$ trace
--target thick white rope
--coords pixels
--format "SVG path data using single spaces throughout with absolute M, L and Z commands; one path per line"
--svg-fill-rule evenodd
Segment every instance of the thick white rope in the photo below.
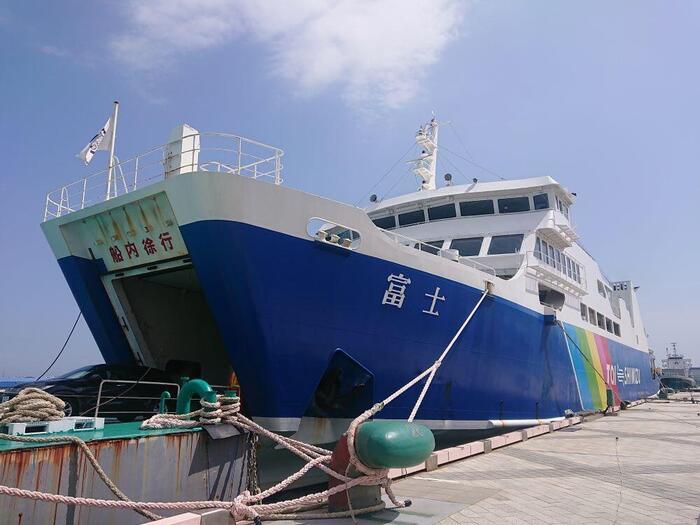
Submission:
M 65 415 L 63 411 L 65 403 L 57 397 L 36 388 L 27 388 L 22 390 L 13 398 L 0 404 L 0 425 L 8 423 L 46 421 L 61 420 Z M 131 501 L 116 485 L 107 475 L 85 442 L 76 436 L 46 436 L 45 437 L 0 434 L 0 439 L 17 442 L 36 443 L 71 443 L 75 445 L 83 452 L 98 475 L 109 489 L 122 501 Z M 153 520 L 159 519 L 161 517 L 147 511 L 135 508 L 141 515 Z
M 438 368 L 475 313 L 491 290 L 491 284 L 487 283 L 486 288 L 477 303 L 440 356 L 434 363 L 420 374 L 380 402 L 376 404 L 352 421 L 346 433 L 350 458 L 350 462 L 360 471 L 367 475 L 380 475 L 381 470 L 369 468 L 360 461 L 356 454 L 355 447 L 355 437 L 358 426 L 375 415 L 391 402 L 422 380 L 425 376 L 430 375 L 412 411 L 408 422 L 412 421 Z M 395 498 L 391 489 L 391 481 L 385 471 L 386 482 L 383 486 L 392 503 L 398 506 L 403 506 Z
M 300 517 L 304 519 L 313 519 L 307 514 L 288 514 L 327 502 L 329 496 L 357 485 L 373 485 L 386 486 L 388 481 L 387 470 L 377 470 L 353 479 L 335 471 L 328 466 L 332 456 L 332 451 L 273 433 L 247 418 L 240 413 L 240 404 L 237 398 L 218 396 L 215 404 L 200 399 L 201 409 L 187 414 L 157 414 L 142 423 L 141 428 L 188 428 L 210 424 L 230 424 L 239 428 L 268 438 L 307 462 L 299 470 L 265 491 L 252 495 L 246 491 L 231 503 L 231 512 L 239 519 L 253 519 L 257 518 L 274 519 L 276 515 Z M 344 483 L 331 489 L 294 499 L 271 504 L 261 504 L 262 500 L 286 489 L 313 468 L 318 468 Z M 330 518 L 336 516 L 352 516 L 357 513 L 365 513 L 384 508 L 384 504 L 365 509 L 359 509 L 345 513 L 320 513 L 312 515 L 321 518 Z M 200 419 L 189 419 L 196 417 Z
M 65 417 L 64 411 L 65 403 L 60 399 L 42 390 L 35 388 L 25 388 L 19 392 L 16 396 L 0 404 L 0 424 L 20 422 L 29 422 L 52 421 L 59 420 Z
M 437 371 L 441 366 L 443 361 L 461 335 L 484 300 L 489 292 L 488 287 L 482 294 L 480 298 L 468 316 L 453 337 L 438 359 L 431 367 L 432 370 L 412 410 L 408 419 L 409 423 L 413 421 L 419 409 Z
M 212 424 L 231 424 L 240 429 L 265 436 L 306 461 L 301 469 L 267 490 L 253 495 L 245 491 L 229 502 L 217 500 L 180 502 L 134 502 L 129 500 L 106 475 L 83 441 L 78 438 L 23 438 L 23 440 L 80 442 L 100 476 L 122 501 L 65 496 L 15 488 L 0 485 L 0 494 L 70 505 L 86 505 L 107 508 L 133 509 L 145 515 L 146 509 L 188 510 L 211 508 L 228 508 L 235 520 L 286 519 L 316 519 L 348 517 L 355 519 L 355 515 L 385 509 L 384 503 L 365 508 L 331 513 L 297 513 L 305 509 L 316 508 L 333 495 L 359 485 L 380 485 L 396 508 L 406 507 L 407 502 L 398 501 L 391 488 L 391 480 L 388 476 L 388 469 L 375 469 L 364 465 L 356 454 L 354 443 L 358 427 L 425 377 L 429 376 L 408 420 L 413 420 L 436 373 L 442 362 L 466 327 L 489 292 L 487 288 L 469 315 L 435 363 L 382 401 L 360 415 L 352 421 L 346 433 L 350 463 L 363 475 L 353 478 L 335 471 L 326 465 L 331 461 L 332 451 L 273 433 L 242 415 L 238 398 L 219 396 L 214 404 L 200 399 L 201 409 L 187 414 L 157 414 L 142 423 L 141 429 L 188 428 Z M 285 489 L 315 466 L 343 483 L 324 491 L 289 500 L 268 504 L 259 503 L 264 499 Z M 0 436 L 0 438 L 13 439 L 19 436 Z M 151 520 L 158 517 L 150 514 Z M 1 411 L 5 404 L 0 404 Z

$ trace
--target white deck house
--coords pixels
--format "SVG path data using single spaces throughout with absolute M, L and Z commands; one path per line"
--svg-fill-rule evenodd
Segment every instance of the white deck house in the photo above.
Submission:
M 572 224 L 572 205 L 576 197 L 550 176 L 529 179 L 474 183 L 424 190 L 374 203 L 367 210 L 372 221 L 389 235 L 420 250 L 451 259 L 494 275 L 499 278 L 522 283 L 523 291 L 538 295 L 541 304 L 554 308 L 562 319 L 640 349 L 648 348 L 633 287 L 629 281 L 611 282 L 606 278 L 596 262 L 577 241 L 578 236 Z

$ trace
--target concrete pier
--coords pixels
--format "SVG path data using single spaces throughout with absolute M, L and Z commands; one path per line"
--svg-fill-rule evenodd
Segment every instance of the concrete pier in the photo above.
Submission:
M 415 474 L 396 483 L 396 491 L 400 496 L 463 504 L 461 509 L 436 522 L 444 525 L 473 523 L 480 524 L 510 523 L 517 524 L 593 524 L 700 524 L 700 404 L 673 401 L 668 403 L 655 402 L 643 404 L 612 417 L 603 417 L 445 466 L 435 471 Z M 413 509 L 421 507 L 417 500 Z
M 392 474 L 404 476 L 392 485 L 399 499 L 412 499 L 412 506 L 402 509 L 389 508 L 379 513 L 357 517 L 356 523 L 363 525 L 389 524 L 406 525 L 556 524 L 681 525 L 700 525 L 700 403 L 691 403 L 689 394 L 676 394 L 672 400 L 647 402 L 607 416 L 598 415 L 556 422 L 437 452 L 422 466 Z M 188 514 L 162 522 L 174 525 L 200 525 L 211 522 L 196 514 Z M 278 521 L 280 525 L 311 523 L 318 525 L 350 525 L 353 520 L 322 520 Z M 231 523 L 230 515 L 223 511 L 209 511 L 217 514 L 215 523 Z
M 363 524 L 391 523 L 412 524 L 611 524 L 700 524 L 700 404 L 673 400 L 645 403 L 610 416 L 592 418 L 583 422 L 441 466 L 434 470 L 418 472 L 396 481 L 393 486 L 399 498 L 411 498 L 414 504 L 408 509 L 390 510 L 357 520 Z M 330 520 L 324 523 L 351 523 L 350 520 Z

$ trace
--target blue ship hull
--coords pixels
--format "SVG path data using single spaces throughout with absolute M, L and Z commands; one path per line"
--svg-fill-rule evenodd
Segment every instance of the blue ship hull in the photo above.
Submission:
M 179 227 L 204 295 L 242 389 L 245 409 L 254 417 L 280 419 L 309 417 L 350 418 L 400 387 L 434 362 L 476 303 L 483 291 L 454 281 L 385 260 L 237 222 L 208 219 Z M 570 342 L 560 326 L 539 313 L 499 297 L 488 296 L 438 372 L 416 418 L 445 429 L 464 421 L 542 419 L 562 416 L 567 409 L 575 411 L 602 408 L 592 392 L 603 383 L 601 372 L 575 343 L 577 327 L 565 325 Z M 131 362 L 133 355 L 99 277 L 107 271 L 101 261 L 70 256 L 58 260 L 106 362 Z M 607 338 L 604 343 L 614 367 L 639 370 L 633 381 L 616 383 L 616 395 L 623 400 L 633 400 L 655 393 L 658 388 L 652 373 L 648 354 Z M 400 275 L 410 278 L 401 307 L 382 303 L 389 275 Z M 406 418 L 419 394 L 418 385 L 381 411 L 381 418 Z M 436 303 L 435 315 L 425 315 L 431 308 L 431 295 L 438 289 L 444 299 Z

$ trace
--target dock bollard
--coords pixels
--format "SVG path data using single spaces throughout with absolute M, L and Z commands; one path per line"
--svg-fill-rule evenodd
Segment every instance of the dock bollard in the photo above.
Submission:
M 177 406 L 176 410 L 177 414 L 185 414 L 190 412 L 191 400 L 195 395 L 204 400 L 211 403 L 216 402 L 216 393 L 207 382 L 201 379 L 191 379 L 183 385 L 177 398 Z
M 167 411 L 166 404 L 166 400 L 171 398 L 172 397 L 169 391 L 166 390 L 161 393 L 160 397 L 159 406 L 159 413 L 164 415 Z
M 368 467 L 377 469 L 406 468 L 424 463 L 431 455 L 435 447 L 434 437 L 430 429 L 417 423 L 404 421 L 369 421 L 361 424 L 357 429 L 355 437 L 355 449 L 359 460 Z M 333 495 L 329 499 L 329 508 L 330 512 L 350 510 L 350 503 L 353 509 L 366 508 L 381 503 L 380 487 L 376 485 L 359 485 Z M 347 436 L 343 435 L 334 449 L 331 460 L 331 468 L 341 474 L 354 478 L 363 475 L 350 464 Z M 329 479 L 329 489 L 344 483 L 334 478 Z M 411 505 L 407 500 L 406 505 Z
M 329 498 L 329 512 L 346 511 L 350 509 L 350 503 L 353 509 L 360 509 L 377 505 L 382 502 L 380 488 L 377 484 L 368 486 L 358 485 L 332 495 Z M 347 436 L 343 434 L 336 445 L 332 454 L 330 466 L 334 471 L 352 478 L 358 477 L 363 474 L 357 471 L 354 466 L 350 465 L 350 460 L 347 441 Z M 345 483 L 333 477 L 329 477 L 329 489 Z

